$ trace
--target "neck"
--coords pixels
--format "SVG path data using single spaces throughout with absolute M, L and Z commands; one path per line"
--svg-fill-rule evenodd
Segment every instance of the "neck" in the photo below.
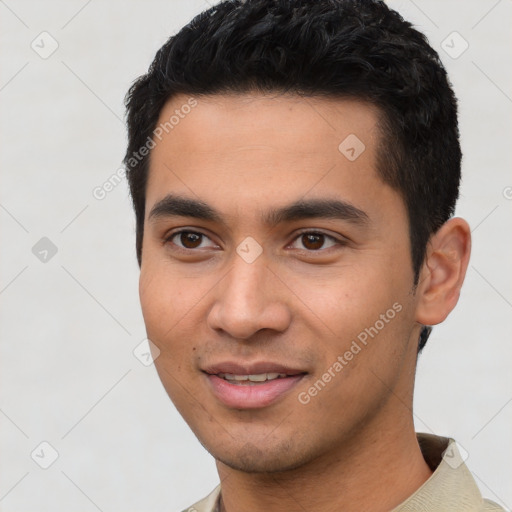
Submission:
M 412 417 L 397 423 L 395 418 L 394 428 L 371 429 L 369 425 L 339 446 L 305 465 L 289 471 L 274 473 L 246 473 L 230 468 L 217 460 L 217 465 L 222 485 L 221 512 L 236 512 L 240 510 L 247 512 L 270 512 L 286 510 L 321 510 L 328 512 L 371 510 L 377 512 L 391 510 L 409 497 L 430 477 L 432 472 L 424 460 L 415 435 Z

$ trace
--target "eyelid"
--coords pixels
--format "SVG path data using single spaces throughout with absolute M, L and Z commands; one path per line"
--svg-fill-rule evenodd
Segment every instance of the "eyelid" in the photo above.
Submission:
M 323 236 L 334 241 L 336 246 L 345 246 L 350 242 L 347 238 L 340 235 L 338 236 L 333 235 L 326 232 L 321 229 L 309 228 L 305 228 L 296 233 L 294 237 L 287 247 L 291 245 L 300 237 L 305 234 L 318 234 Z M 333 247 L 330 247 L 326 249 L 311 250 L 303 249 L 297 249 L 300 251 L 305 252 L 309 254 L 320 254 L 326 252 Z
M 340 235 L 336 236 L 328 233 L 320 229 L 310 228 L 305 228 L 296 232 L 291 242 L 287 244 L 287 248 L 291 245 L 304 234 L 319 234 L 335 242 L 338 247 L 346 245 L 349 241 L 347 238 Z M 163 244 L 171 242 L 174 237 L 185 232 L 198 234 L 208 239 L 217 247 L 219 246 L 211 239 L 211 237 L 198 228 L 179 228 L 174 231 L 172 230 L 164 235 L 163 240 Z M 313 254 L 315 253 L 320 254 L 333 247 L 330 247 L 326 249 L 311 250 L 303 249 L 296 249 L 300 251 Z M 172 242 L 178 250 L 189 252 L 196 252 L 198 248 L 187 249 Z
M 172 242 L 173 244 L 179 250 L 188 252 L 197 251 L 197 248 L 193 249 L 184 248 L 176 244 L 171 240 L 182 233 L 192 233 L 200 235 L 206 238 L 211 242 L 217 247 L 219 246 L 211 238 L 211 237 L 199 229 L 197 228 L 180 228 L 174 231 L 172 230 L 164 235 L 162 240 L 164 245 L 167 243 Z

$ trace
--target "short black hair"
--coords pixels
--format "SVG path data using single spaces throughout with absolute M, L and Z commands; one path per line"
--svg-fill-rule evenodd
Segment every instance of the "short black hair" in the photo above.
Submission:
M 128 146 L 124 160 L 136 217 L 136 251 L 141 265 L 146 185 L 149 171 L 150 153 L 140 157 L 139 150 L 154 139 L 154 132 L 162 109 L 168 100 L 180 93 L 198 96 L 229 93 L 268 92 L 296 93 L 304 96 L 362 100 L 378 108 L 381 139 L 377 154 L 377 171 L 382 179 L 401 194 L 408 212 L 414 285 L 417 285 L 429 238 L 454 214 L 460 179 L 461 155 L 457 117 L 457 103 L 445 70 L 436 51 L 430 46 L 425 36 L 383 2 L 372 0 L 225 0 L 198 15 L 159 49 L 147 73 L 136 80 L 127 93 Z M 425 346 L 430 330 L 425 327 L 419 340 L 419 351 Z

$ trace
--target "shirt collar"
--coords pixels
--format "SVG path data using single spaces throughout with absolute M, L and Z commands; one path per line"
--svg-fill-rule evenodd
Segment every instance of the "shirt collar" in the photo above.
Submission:
M 407 512 L 447 510 L 457 510 L 467 512 L 477 512 L 482 510 L 483 499 L 471 473 L 465 464 L 466 452 L 458 447 L 454 439 L 442 437 L 424 433 L 417 433 L 417 437 L 423 457 L 433 472 L 430 478 L 411 496 L 390 512 Z M 220 484 L 205 498 L 188 509 L 199 512 L 218 512 L 219 508 L 221 488 Z
M 464 450 L 459 448 L 453 439 L 422 433 L 417 433 L 417 437 L 423 457 L 433 473 L 429 479 L 413 494 L 391 512 L 414 512 L 420 510 L 458 510 L 467 512 L 482 511 L 483 499 L 471 473 L 464 462 L 467 454 Z

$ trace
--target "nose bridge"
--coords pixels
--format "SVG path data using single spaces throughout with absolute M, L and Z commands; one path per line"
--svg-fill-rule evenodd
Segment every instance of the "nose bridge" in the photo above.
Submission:
M 214 304 L 209 315 L 209 323 L 211 328 L 223 330 L 234 338 L 243 339 L 250 337 L 259 330 L 266 329 L 283 330 L 289 322 L 289 315 L 285 306 L 276 295 L 272 282 L 275 277 L 267 268 L 263 257 L 259 257 L 251 262 L 246 261 L 240 254 L 234 254 L 231 269 L 218 286 Z
M 254 312 L 257 312 L 255 308 L 263 306 L 265 301 L 265 290 L 268 283 L 269 273 L 262 258 L 258 258 L 256 261 L 248 262 L 237 254 L 233 259 L 232 268 L 226 277 L 223 290 L 220 299 L 224 303 L 231 308 L 238 307 L 242 313 L 244 309 L 249 308 Z

